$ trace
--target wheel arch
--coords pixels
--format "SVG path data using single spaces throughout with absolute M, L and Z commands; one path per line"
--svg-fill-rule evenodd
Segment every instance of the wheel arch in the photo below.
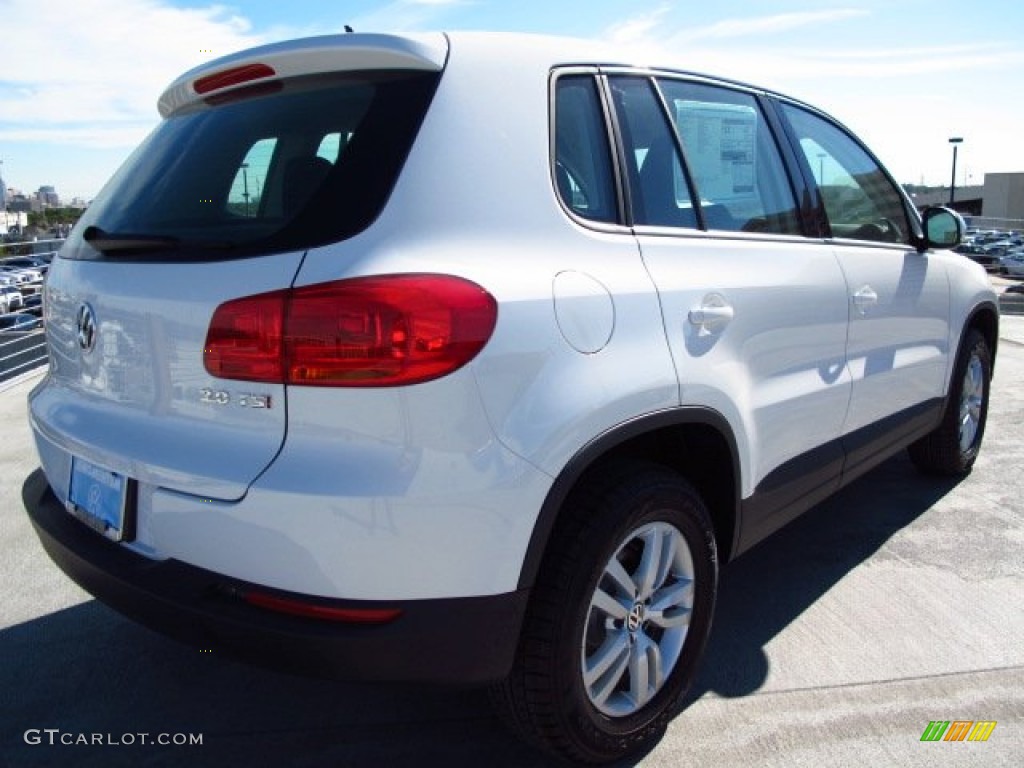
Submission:
M 711 516 L 720 559 L 727 562 L 735 551 L 739 533 L 740 487 L 739 456 L 735 438 L 725 417 L 712 409 L 683 407 L 646 415 L 623 423 L 597 437 L 580 449 L 565 465 L 546 496 L 530 538 L 520 575 L 518 588 L 530 588 L 534 583 L 559 520 L 561 510 L 574 491 L 585 483 L 588 477 L 617 461 L 641 459 L 664 465 L 678 472 L 692 484 L 701 496 Z
M 984 337 L 988 345 L 991 359 L 991 372 L 994 377 L 997 347 L 999 338 L 999 313 L 996 306 L 988 301 L 975 307 L 968 317 L 961 331 L 957 352 L 957 359 L 971 329 L 977 329 Z

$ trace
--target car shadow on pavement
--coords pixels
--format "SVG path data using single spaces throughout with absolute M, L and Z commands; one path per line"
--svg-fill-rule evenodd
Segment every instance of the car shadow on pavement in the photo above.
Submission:
M 726 697 L 750 695 L 765 684 L 770 669 L 764 647 L 852 570 L 872 557 L 892 536 L 921 516 L 957 486 L 959 479 L 929 477 L 918 473 L 905 453 L 899 454 L 831 497 L 724 568 L 721 575 L 715 619 L 700 673 L 688 699 L 692 701 L 709 692 Z M 808 665 L 814 665 L 815 659 L 806 659 Z
M 480 690 L 344 683 L 295 677 L 240 664 L 180 644 L 132 623 L 94 600 L 0 631 L 0 766 L 193 766 L 198 768 L 229 766 L 548 766 L 543 755 L 516 740 L 490 711 L 486 693 Z M 201 734 L 202 745 L 158 745 L 151 742 L 160 735 Z M 60 744 L 78 739 L 96 734 L 119 745 Z M 59 729 L 51 746 L 48 729 Z
M 94 600 L 0 631 L 0 766 L 116 766 L 121 765 L 176 766 L 429 766 L 544 766 L 557 764 L 509 734 L 491 712 L 484 691 L 345 683 L 291 677 L 246 666 L 178 644 L 133 624 Z M 715 627 L 690 702 L 709 692 L 728 697 L 748 695 L 763 686 L 769 672 L 764 646 L 844 576 L 874 553 L 895 533 L 925 512 L 956 484 L 918 477 L 905 458 L 892 460 L 764 542 L 723 571 Z M 144 745 L 142 734 L 154 741 L 160 734 L 201 734 L 202 745 Z M 111 744 L 60 744 L 61 740 L 81 741 L 81 733 L 91 740 L 96 733 Z

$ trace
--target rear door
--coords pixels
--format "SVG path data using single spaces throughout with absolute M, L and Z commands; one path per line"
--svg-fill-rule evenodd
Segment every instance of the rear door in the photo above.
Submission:
M 660 293 L 665 331 L 676 365 L 683 405 L 709 406 L 726 416 L 736 431 L 743 469 L 742 490 L 750 516 L 744 520 L 744 541 L 752 542 L 789 519 L 778 512 L 789 505 L 834 489 L 843 459 L 838 440 L 850 397 L 850 380 L 844 361 L 848 319 L 845 281 L 832 248 L 802 235 L 795 194 L 784 169 L 778 145 L 754 93 L 675 78 L 649 78 L 619 74 L 609 80 L 624 149 L 623 163 L 629 176 L 632 217 L 644 259 Z
M 213 309 L 240 290 L 264 291 L 286 285 L 297 268 L 301 253 L 248 261 L 242 280 L 228 264 L 129 264 L 108 260 L 61 260 L 52 271 L 47 287 L 46 324 L 51 366 L 47 384 L 33 395 L 32 414 L 41 433 L 68 452 L 140 481 L 220 499 L 237 499 L 278 450 L 285 431 L 284 389 L 279 385 L 253 385 L 215 380 L 203 368 L 203 347 Z M 47 465 L 52 457 L 42 456 L 51 483 L 60 491 L 65 471 Z M 257 410 L 241 402 L 255 403 L 258 396 L 266 406 Z
M 281 376 L 280 325 L 267 324 L 262 315 L 233 316 L 227 344 L 235 349 L 230 377 L 211 374 L 205 344 L 216 309 L 229 301 L 290 288 L 308 249 L 346 238 L 368 227 L 384 204 L 436 86 L 438 61 L 412 61 L 405 51 L 377 50 L 373 71 L 301 72 L 309 64 L 330 68 L 332 59 L 360 61 L 369 54 L 364 50 L 345 51 L 343 42 L 320 51 L 267 49 L 276 70 L 301 73 L 219 93 L 217 72 L 195 72 L 165 93 L 166 119 L 133 155 L 88 210 L 51 268 L 46 290 L 46 321 L 51 360 L 50 376 L 32 397 L 32 416 L 41 436 L 40 453 L 51 484 L 65 499 L 72 456 L 147 484 L 218 499 L 238 499 L 279 452 L 287 427 L 286 392 Z M 229 72 L 274 72 L 244 61 Z

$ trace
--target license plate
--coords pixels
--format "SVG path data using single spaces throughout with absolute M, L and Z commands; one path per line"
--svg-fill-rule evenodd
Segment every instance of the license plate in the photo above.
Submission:
M 109 539 L 120 542 L 124 536 L 124 526 L 126 491 L 127 482 L 123 476 L 80 458 L 72 457 L 71 478 L 67 508 L 74 516 Z

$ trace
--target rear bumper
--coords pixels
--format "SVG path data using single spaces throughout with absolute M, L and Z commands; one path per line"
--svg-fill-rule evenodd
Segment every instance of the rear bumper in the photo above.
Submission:
M 250 584 L 175 560 L 152 561 L 102 538 L 68 514 L 51 490 L 42 470 L 36 470 L 23 484 L 23 500 L 32 523 L 49 557 L 70 577 L 93 596 L 137 622 L 178 640 L 282 671 L 343 679 L 480 684 L 502 679 L 511 667 L 528 596 L 528 589 L 493 596 L 387 602 L 373 601 L 325 600 L 317 602 L 332 609 L 398 609 L 401 615 L 386 624 L 358 625 L 286 615 L 250 605 L 239 597 L 253 590 L 276 597 L 315 600 Z

